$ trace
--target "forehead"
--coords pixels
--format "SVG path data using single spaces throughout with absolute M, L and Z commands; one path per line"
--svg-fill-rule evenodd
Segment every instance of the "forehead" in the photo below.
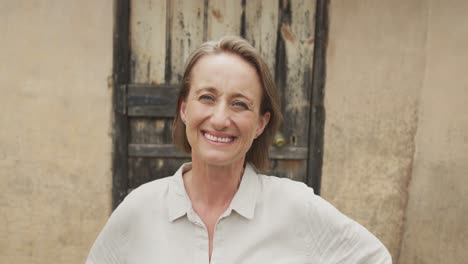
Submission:
M 192 68 L 190 81 L 191 87 L 195 89 L 204 88 L 208 86 L 218 89 L 234 89 L 257 95 L 262 95 L 262 88 L 259 76 L 255 67 L 249 63 L 243 58 L 236 54 L 225 52 L 222 53 L 206 55 L 200 58 Z

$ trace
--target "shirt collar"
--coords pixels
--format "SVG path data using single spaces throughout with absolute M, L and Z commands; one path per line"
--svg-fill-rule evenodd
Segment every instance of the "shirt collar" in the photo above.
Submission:
M 191 163 L 185 163 L 176 172 L 173 177 L 173 181 L 170 183 L 168 193 L 168 204 L 167 202 L 168 210 L 168 215 L 171 222 L 183 216 L 190 210 L 191 206 L 191 202 L 186 192 L 184 185 L 182 175 L 187 171 L 191 169 Z
M 228 215 L 232 209 L 240 215 L 248 219 L 252 219 L 254 216 L 255 205 L 256 205 L 259 181 L 258 176 L 253 167 L 249 164 L 246 164 L 239 188 L 234 196 L 230 206 L 226 211 L 227 215 Z M 168 199 L 169 197 L 168 206 L 168 215 L 171 222 L 187 214 L 191 208 L 191 202 L 185 189 L 182 177 L 183 173 L 191 169 L 191 163 L 184 163 L 174 175 L 169 188 Z
M 255 206 L 257 201 L 258 185 L 258 175 L 250 164 L 246 164 L 239 188 L 236 193 L 231 202 L 230 208 L 235 211 L 242 216 L 248 219 L 252 219 L 254 216 Z

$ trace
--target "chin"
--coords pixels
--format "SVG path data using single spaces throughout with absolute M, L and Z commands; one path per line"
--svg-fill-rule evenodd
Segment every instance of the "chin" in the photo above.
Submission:
M 229 153 L 221 153 L 215 152 L 217 153 L 207 153 L 203 155 L 198 155 L 197 161 L 198 160 L 204 162 L 204 163 L 216 166 L 223 166 L 235 164 L 241 160 L 243 160 L 246 158 L 240 158 L 237 156 L 229 155 L 225 155 Z

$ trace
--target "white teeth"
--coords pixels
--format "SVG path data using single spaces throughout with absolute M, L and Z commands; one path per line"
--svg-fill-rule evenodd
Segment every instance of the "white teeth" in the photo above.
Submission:
M 225 143 L 230 142 L 234 139 L 230 137 L 224 138 L 214 136 L 207 133 L 206 133 L 204 134 L 206 138 L 212 141 L 221 142 Z

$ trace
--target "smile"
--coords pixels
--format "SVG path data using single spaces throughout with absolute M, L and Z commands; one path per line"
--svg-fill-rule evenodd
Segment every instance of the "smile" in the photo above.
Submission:
M 203 134 L 205 138 L 206 138 L 211 141 L 215 142 L 228 143 L 233 141 L 234 139 L 234 137 L 220 137 L 214 136 L 206 132 L 203 133 Z

